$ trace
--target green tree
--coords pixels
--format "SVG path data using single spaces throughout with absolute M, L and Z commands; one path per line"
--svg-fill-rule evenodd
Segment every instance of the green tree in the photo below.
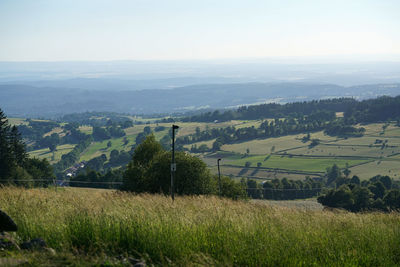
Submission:
M 221 196 L 230 198 L 235 199 L 243 199 L 247 198 L 246 188 L 244 184 L 236 182 L 230 178 L 226 176 L 221 176 Z M 219 177 L 215 176 L 215 180 L 219 179 L 217 178 Z
M 123 176 L 123 184 L 122 189 L 124 190 L 138 192 L 147 192 L 149 185 L 149 179 L 146 175 L 152 163 L 154 157 L 159 153 L 164 151 L 162 147 L 155 139 L 154 135 L 151 134 L 144 139 L 135 149 L 132 157 L 132 161 L 128 164 L 127 168 Z
M 394 210 L 400 209 L 400 190 L 398 189 L 392 189 L 388 191 L 383 199 L 383 200 L 385 204 L 389 209 Z
M 347 162 L 346 165 L 346 166 L 344 170 L 343 169 L 343 174 L 344 174 L 346 178 L 348 178 L 351 172 L 349 169 L 349 166 Z
M 205 163 L 201 159 L 182 152 L 176 152 L 175 157 L 177 168 L 175 175 L 175 190 L 178 195 L 205 194 L 210 194 L 215 192 L 215 185 L 212 179 L 212 177 Z M 167 152 L 162 152 L 155 156 L 147 174 L 151 180 L 149 184 L 149 191 L 153 193 L 157 192 L 164 193 L 168 193 L 170 189 L 170 173 L 171 153 Z
M 337 178 L 341 177 L 341 172 L 339 167 L 335 164 L 331 167 L 327 168 L 327 174 L 326 172 L 327 180 L 327 184 L 329 185 L 333 183 Z
M 124 174 L 123 185 L 124 190 L 139 192 L 162 193 L 166 194 L 170 192 L 170 173 L 171 153 L 164 150 L 160 144 L 155 139 L 152 133 L 139 145 L 135 149 L 132 160 L 128 165 Z M 175 185 L 176 193 L 181 195 L 192 194 L 208 194 L 216 192 L 215 182 L 206 165 L 201 159 L 187 154 L 183 152 L 177 152 L 175 156 L 177 167 L 175 178 Z
M 0 179 L 8 179 L 10 178 L 11 170 L 15 168 L 16 163 L 14 160 L 14 155 L 13 157 L 11 146 L 9 142 L 10 131 L 10 127 L 8 123 L 8 120 L 3 111 L 0 108 Z

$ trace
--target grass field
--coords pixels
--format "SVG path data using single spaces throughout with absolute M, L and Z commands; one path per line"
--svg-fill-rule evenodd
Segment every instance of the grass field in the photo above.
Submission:
M 229 151 L 237 153 L 246 153 L 247 148 L 249 149 L 251 154 L 256 154 L 263 155 L 271 153 L 271 149 L 275 152 L 284 150 L 291 149 L 298 147 L 308 147 L 308 143 L 303 143 L 301 139 L 306 134 L 299 134 L 297 135 L 291 135 L 279 137 L 263 139 L 259 139 L 243 142 L 233 144 L 223 145 L 221 149 L 225 151 Z M 337 139 L 336 137 L 325 136 L 321 130 L 320 132 L 312 133 L 311 136 L 312 139 L 316 138 L 326 142 L 331 142 Z
M 240 159 L 232 162 L 233 165 L 244 166 L 247 161 L 251 162 L 251 167 L 256 167 L 257 163 L 261 163 L 261 167 L 271 168 L 275 168 L 289 170 L 296 170 L 310 172 L 325 172 L 327 167 L 331 167 L 333 164 L 337 164 L 339 167 L 344 168 L 347 162 L 351 166 L 365 162 L 367 160 L 357 159 L 324 158 L 285 156 L 275 155 L 271 155 L 268 159 L 264 156 L 251 156 Z
M 128 151 L 132 148 L 131 147 L 135 142 L 135 137 L 137 136 L 126 136 L 129 141 L 128 145 L 124 145 L 124 137 L 119 138 L 115 138 L 111 140 L 105 140 L 100 142 L 92 142 L 92 144 L 81 154 L 80 161 L 87 161 L 102 154 L 105 154 L 108 159 L 111 152 L 111 151 L 115 149 L 119 151 L 124 150 L 124 151 Z M 107 147 L 107 142 L 111 141 L 111 147 Z
M 286 178 L 292 180 L 303 180 L 307 174 L 302 173 L 302 174 L 289 171 L 287 172 L 257 168 L 245 168 L 237 166 L 225 165 L 221 165 L 220 168 L 222 175 L 232 175 L 240 180 L 242 176 L 246 178 L 250 177 L 256 179 L 260 181 L 276 179 L 281 179 Z M 217 166 L 213 166 L 209 168 L 213 174 L 218 174 Z M 315 174 L 310 173 L 308 176 L 315 177 Z
M 205 196 L 187 197 L 177 197 L 174 203 L 168 197 L 157 195 L 134 195 L 105 190 L 71 189 L 38 189 L 0 188 L 0 207 L 15 220 L 20 228 L 14 237 L 21 241 L 39 237 L 43 238 L 49 246 L 56 250 L 56 255 L 50 256 L 45 253 L 17 252 L 12 253 L 0 251 L 2 261 L 24 260 L 26 266 L 35 265 L 59 266 L 76 265 L 123 266 L 118 254 L 144 259 L 149 265 L 188 266 L 395 266 L 400 264 L 400 214 L 334 212 L 309 209 L 283 207 L 263 202 L 254 202 L 234 201 Z
M 351 172 L 351 175 L 356 175 L 364 179 L 368 179 L 376 175 L 387 175 L 395 179 L 399 179 L 400 177 L 400 158 L 396 158 L 392 160 L 386 159 L 373 161 L 373 162 L 350 168 Z
M 307 145 L 299 140 L 300 136 L 296 135 L 292 135 L 288 136 L 280 137 L 277 138 L 259 139 L 246 142 L 224 145 L 220 148 L 225 151 L 229 151 L 237 153 L 246 153 L 246 150 L 249 149 L 251 154 L 255 154 L 264 155 L 271 153 L 271 151 L 278 151 L 288 149 L 295 147 L 301 147 Z
M 93 130 L 93 127 L 91 126 L 81 126 L 79 127 L 79 131 L 80 131 L 86 134 L 92 134 Z
M 8 123 L 9 121 L 10 125 L 16 125 L 14 126 L 22 125 L 26 125 L 29 123 L 25 120 L 27 119 L 21 118 L 8 118 Z
M 324 145 L 324 144 L 319 145 L 312 148 L 306 147 L 295 149 L 285 151 L 289 154 L 300 155 L 326 156 L 344 156 L 367 157 L 372 157 L 376 158 L 385 157 L 400 152 L 400 147 L 390 147 L 382 149 L 380 146 L 353 146 L 349 145 L 343 146 L 344 145 L 339 145 L 335 144 Z
M 73 149 L 75 145 L 71 144 L 65 144 L 63 145 L 57 146 L 57 148 L 55 152 L 54 151 L 54 160 L 53 157 L 53 153 L 51 152 L 50 152 L 49 148 L 42 149 L 29 152 L 30 157 L 35 157 L 41 159 L 46 158 L 52 165 L 60 160 L 62 155 L 66 154 L 73 150 Z

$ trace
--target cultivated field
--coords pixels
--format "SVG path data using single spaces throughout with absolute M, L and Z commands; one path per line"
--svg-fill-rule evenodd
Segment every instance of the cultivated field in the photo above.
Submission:
M 400 177 L 399 169 L 400 161 L 400 128 L 393 124 L 374 123 L 376 124 L 358 125 L 366 129 L 365 135 L 361 137 L 334 137 L 326 135 L 322 131 L 311 133 L 311 139 L 318 139 L 320 144 L 310 148 L 310 141 L 304 143 L 302 139 L 306 134 L 291 135 L 280 137 L 254 140 L 223 145 L 221 149 L 223 153 L 217 157 L 213 153 L 195 154 L 202 158 L 210 167 L 213 172 L 217 172 L 215 167 L 217 158 L 221 158 L 225 175 L 242 176 L 246 177 L 250 176 L 262 179 L 270 179 L 271 177 L 282 178 L 304 179 L 306 175 L 312 175 L 316 173 L 323 174 L 327 168 L 336 163 L 343 169 L 347 163 L 350 167 L 351 175 L 358 175 L 362 179 L 368 179 L 377 174 L 387 174 L 394 178 Z M 144 127 L 148 126 L 153 130 L 158 126 L 163 126 L 167 129 L 154 133 L 158 141 L 166 134 L 173 123 L 157 123 L 153 120 L 149 123 L 138 125 L 125 129 L 126 137 L 130 143 L 124 145 L 124 137 L 111 139 L 111 147 L 107 147 L 108 140 L 101 142 L 93 142 L 81 155 L 80 160 L 89 160 L 102 154 L 109 155 L 113 149 L 129 151 L 134 143 L 137 135 L 143 131 Z M 222 123 L 201 123 L 195 122 L 177 123 L 180 127 L 176 136 L 183 136 L 195 133 L 197 126 L 201 130 L 231 126 L 238 128 L 244 127 L 259 126 L 262 122 L 261 120 L 247 121 L 236 120 Z M 68 153 L 73 145 L 66 145 L 66 147 L 61 146 L 55 154 L 53 163 L 60 159 L 62 154 Z M 52 159 L 52 153 L 45 149 L 31 152 L 30 154 L 37 157 Z M 242 170 L 246 161 L 251 161 L 251 167 L 256 167 L 259 161 L 262 167 L 256 170 Z M 198 147 L 203 144 L 211 148 L 215 139 L 194 143 Z M 83 126 L 79 129 L 85 133 L 92 133 L 92 127 Z M 14 123 L 24 123 L 23 119 L 14 119 Z M 61 132 L 59 127 L 46 135 L 56 132 Z M 193 144 L 189 144 L 184 147 L 190 149 Z M 263 160 L 270 155 L 269 160 Z
M 374 123 L 376 124 L 360 125 L 366 129 L 365 135 L 361 137 L 340 138 L 328 136 L 322 132 L 311 133 L 311 139 L 319 139 L 321 144 L 311 147 L 309 146 L 310 142 L 303 143 L 301 139 L 305 134 L 294 135 L 272 138 L 260 139 L 221 146 L 223 151 L 237 153 L 242 156 L 233 160 L 232 156 L 228 154 L 227 156 L 221 155 L 222 161 L 225 165 L 224 174 L 237 176 L 239 173 L 246 177 L 250 176 L 262 179 L 271 179 L 271 177 L 294 177 L 287 174 L 288 170 L 296 179 L 304 179 L 307 174 L 301 175 L 298 172 L 318 172 L 322 174 L 329 167 L 336 163 L 339 167 L 344 168 L 348 164 L 352 175 L 357 175 L 362 179 L 368 179 L 376 175 L 381 174 L 388 175 L 394 178 L 400 178 L 400 128 L 392 124 L 387 125 L 385 130 L 383 130 L 384 123 Z M 257 163 L 261 163 L 261 167 L 256 171 L 251 168 L 247 170 L 237 168 L 243 168 L 247 161 L 251 162 L 251 167 L 256 167 Z M 263 168 L 273 168 L 273 175 L 271 175 L 271 170 L 263 170 Z M 247 156 L 247 148 L 250 152 Z M 267 155 L 271 155 L 266 161 Z M 214 172 L 216 168 L 211 168 Z
M 14 237 L 21 241 L 41 237 L 56 251 L 55 255 L 33 252 L 0 252 L 2 262 L 23 262 L 27 265 L 46 265 L 50 266 L 81 265 L 97 264 L 110 266 L 123 264 L 123 258 L 130 256 L 145 260 L 148 264 L 178 266 L 357 266 L 395 266 L 400 264 L 400 214 L 366 213 L 330 212 L 307 207 L 306 200 L 298 204 L 304 208 L 278 206 L 271 202 L 257 202 L 235 201 L 204 196 L 186 197 L 177 197 L 174 203 L 167 196 L 155 195 L 134 195 L 107 190 L 73 189 L 38 189 L 0 188 L 0 207 L 14 219 L 20 228 Z

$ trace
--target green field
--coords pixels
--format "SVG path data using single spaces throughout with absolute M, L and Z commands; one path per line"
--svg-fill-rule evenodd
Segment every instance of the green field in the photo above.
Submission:
M 251 156 L 240 159 L 232 162 L 232 165 L 240 166 L 244 167 L 246 162 L 251 162 L 251 167 L 256 167 L 257 163 L 261 163 L 261 167 L 268 168 L 291 170 L 295 170 L 309 172 L 325 172 L 327 167 L 331 167 L 333 164 L 337 164 L 339 167 L 344 168 L 347 162 L 351 166 L 359 164 L 368 161 L 361 159 L 352 159 L 330 158 L 322 158 L 308 157 L 302 156 L 302 157 L 278 155 L 271 155 L 267 160 L 265 155 L 261 156 Z
M 310 141 L 304 143 L 302 139 L 306 134 L 291 135 L 273 138 L 259 139 L 231 144 L 226 144 L 221 147 L 222 151 L 229 153 L 218 156 L 223 159 L 221 165 L 233 165 L 237 167 L 227 168 L 224 174 L 237 176 L 238 174 L 268 179 L 272 177 L 300 179 L 306 175 L 301 176 L 298 172 L 324 172 L 326 168 L 335 163 L 343 168 L 347 162 L 351 167 L 351 175 L 356 174 L 362 179 L 367 179 L 377 174 L 387 174 L 395 178 L 399 177 L 397 166 L 400 164 L 400 128 L 392 124 L 388 125 L 383 133 L 383 123 L 358 125 L 367 129 L 365 135 L 361 137 L 339 138 L 325 135 L 322 131 L 311 133 L 311 139 L 320 139 L 320 145 L 309 147 Z M 138 125 L 125 129 L 126 137 L 129 141 L 128 145 L 123 145 L 123 138 L 115 138 L 99 142 L 93 142 L 81 155 L 80 160 L 88 160 L 106 153 L 107 158 L 113 149 L 129 151 L 134 143 L 137 135 L 143 131 L 144 127 L 149 126 L 158 140 L 168 133 L 172 123 L 151 123 Z M 244 127 L 259 126 L 262 121 L 235 121 L 216 123 L 201 123 L 195 122 L 177 123 L 180 127 L 177 134 L 178 137 L 195 133 L 197 126 L 201 130 L 231 126 L 238 128 Z M 214 173 L 217 158 L 209 153 L 195 155 L 202 158 Z M 278 170 L 263 170 L 242 172 L 245 161 L 252 161 L 252 167 L 256 167 L 257 162 L 261 162 L 263 168 L 272 168 Z M 47 149 L 35 150 L 30 154 L 43 158 L 52 159 L 52 155 Z M 61 146 L 55 154 L 53 163 L 60 159 L 62 154 L 68 153 L 73 148 Z M 185 145 L 185 149 L 190 149 L 193 144 L 199 146 L 205 143 L 210 149 L 216 139 Z M 81 126 L 80 130 L 85 133 L 92 133 L 92 126 Z M 57 133 L 63 135 L 61 128 L 56 128 L 46 134 Z M 165 126 L 165 130 L 158 132 L 154 132 L 155 126 Z M 14 119 L 16 123 L 22 123 L 23 119 Z M 266 156 L 272 154 L 268 161 L 263 160 Z M 357 166 L 353 166 L 370 161 L 375 161 L 370 163 Z M 107 148 L 108 141 L 112 143 L 111 147 Z M 279 169 L 293 171 L 288 173 Z M 386 145 L 383 149 L 380 141 Z
M 19 230 L 13 235 L 16 240 L 23 241 L 41 237 L 56 253 L 21 251 L 0 251 L 0 263 L 24 261 L 24 266 L 125 266 L 123 260 L 128 257 L 132 257 L 144 260 L 148 265 L 165 266 L 398 266 L 400 262 L 399 252 L 400 242 L 400 216 L 397 212 L 387 213 L 358 213 L 322 211 L 317 208 L 310 208 L 305 200 L 295 205 L 287 201 L 284 208 L 276 202 L 257 202 L 235 201 L 208 196 L 177 197 L 174 203 L 167 196 L 157 195 L 135 195 L 107 190 L 73 189 L 28 189 L 2 187 L 0 191 L 0 207 L 17 222 Z
M 129 141 L 128 145 L 124 145 L 124 137 L 111 139 L 112 140 L 105 140 L 100 142 L 92 142 L 92 144 L 81 154 L 80 161 L 87 161 L 95 157 L 102 156 L 100 155 L 105 154 L 108 159 L 111 152 L 111 151 L 115 149 L 119 151 L 124 150 L 124 151 L 128 151 L 132 148 L 131 147 L 135 142 L 135 137 L 137 136 L 126 136 Z M 107 148 L 107 142 L 111 141 L 111 147 Z

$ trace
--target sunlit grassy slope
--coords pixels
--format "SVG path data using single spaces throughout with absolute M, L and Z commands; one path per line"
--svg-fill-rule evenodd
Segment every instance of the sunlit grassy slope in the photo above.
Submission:
M 249 266 L 392 266 L 400 264 L 400 215 L 396 213 L 385 214 L 377 213 L 365 213 L 355 214 L 344 212 L 317 211 L 304 209 L 293 209 L 241 201 L 234 201 L 205 196 L 179 197 L 173 203 L 168 197 L 159 195 L 134 195 L 103 190 L 67 189 L 33 189 L 1 188 L 0 193 L 0 207 L 15 219 L 19 227 L 16 237 L 20 240 L 41 237 L 60 254 L 71 252 L 87 255 L 108 255 L 112 257 L 122 254 L 145 258 L 149 264 L 184 266 L 190 265 Z M 2 253 L 1 257 L 12 257 L 12 255 Z

